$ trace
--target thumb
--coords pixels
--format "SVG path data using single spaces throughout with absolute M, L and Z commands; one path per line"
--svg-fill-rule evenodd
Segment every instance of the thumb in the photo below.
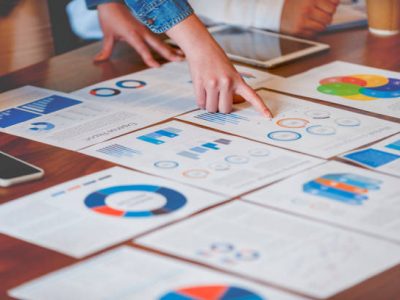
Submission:
M 94 60 L 95 62 L 99 62 L 107 60 L 111 57 L 112 52 L 114 44 L 114 38 L 111 36 L 105 36 L 104 40 L 103 41 L 102 50 L 95 56 Z

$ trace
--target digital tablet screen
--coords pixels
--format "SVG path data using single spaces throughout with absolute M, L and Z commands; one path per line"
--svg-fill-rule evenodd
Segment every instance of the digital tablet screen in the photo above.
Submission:
M 298 51 L 313 47 L 314 45 L 277 36 L 251 30 L 234 27 L 228 27 L 218 31 L 212 32 L 212 34 L 216 40 L 225 51 L 228 54 L 261 61 L 266 61 Z

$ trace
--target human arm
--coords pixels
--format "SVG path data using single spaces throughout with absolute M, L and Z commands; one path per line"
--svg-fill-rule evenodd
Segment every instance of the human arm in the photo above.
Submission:
M 341 0 L 305 0 L 301 1 L 297 0 L 285 0 L 285 4 L 283 8 L 281 22 L 281 31 L 286 33 L 300 36 L 309 37 L 323 31 L 332 22 L 332 18 L 340 1 Z
M 103 47 L 100 53 L 96 54 L 95 61 L 101 61 L 106 60 L 111 56 L 114 45 L 117 41 L 126 41 L 130 46 L 136 50 L 146 64 L 151 67 L 157 67 L 161 65 L 154 59 L 150 49 L 152 49 L 159 53 L 161 56 L 170 61 L 179 61 L 184 59 L 181 51 L 173 48 L 161 40 L 145 26 L 135 19 L 135 18 L 124 4 L 118 3 L 104 3 L 98 5 L 99 20 L 104 35 L 103 42 Z
M 218 45 L 192 10 L 185 0 L 155 0 L 151 1 L 137 0 L 127 0 L 127 4 L 134 10 L 136 16 L 154 32 L 164 32 L 175 41 L 183 51 L 189 63 L 197 99 L 198 106 L 206 109 L 210 112 L 216 112 L 229 113 L 232 109 L 233 96 L 236 94 L 242 96 L 245 100 L 249 102 L 266 117 L 270 118 L 271 114 L 261 98 L 247 85 L 233 66 L 222 49 Z
M 119 41 L 124 41 L 137 51 L 147 65 L 151 67 L 157 67 L 160 65 L 154 58 L 150 50 L 153 49 L 163 57 L 170 61 L 179 61 L 183 59 L 183 55 L 181 51 L 170 46 L 162 41 L 146 27 L 137 20 L 133 16 L 123 0 L 86 0 L 86 4 L 89 9 L 98 9 L 99 22 L 103 33 L 103 46 L 101 51 L 94 58 L 95 61 L 103 61 L 109 59 L 112 53 L 115 43 Z

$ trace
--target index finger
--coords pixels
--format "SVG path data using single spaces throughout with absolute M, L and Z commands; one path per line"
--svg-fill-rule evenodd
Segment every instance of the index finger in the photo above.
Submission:
M 248 102 L 252 104 L 255 109 L 259 111 L 262 115 L 269 119 L 273 118 L 272 114 L 269 109 L 258 94 L 250 87 L 247 84 L 243 83 L 237 88 L 236 93 L 237 94 L 241 96 Z

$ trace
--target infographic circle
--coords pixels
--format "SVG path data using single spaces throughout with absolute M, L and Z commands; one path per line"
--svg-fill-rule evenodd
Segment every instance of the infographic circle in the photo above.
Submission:
M 358 74 L 356 75 L 352 75 L 351 77 L 358 79 L 360 79 L 366 82 L 365 87 L 376 87 L 380 86 L 385 85 L 389 82 L 389 79 L 385 77 L 380 75 L 368 74 Z
M 396 91 L 386 91 L 378 90 L 371 88 L 362 88 L 360 91 L 360 93 L 368 97 L 381 98 L 395 98 L 400 97 L 400 89 Z
M 299 140 L 302 136 L 301 134 L 293 131 L 275 131 L 268 133 L 267 137 L 272 140 L 279 141 L 292 141 Z
M 339 118 L 335 119 L 335 123 L 340 126 L 349 127 L 353 127 L 360 126 L 361 122 L 359 119 L 352 117 L 342 117 L 344 118 Z
M 336 132 L 335 128 L 328 126 L 318 125 L 314 125 L 307 128 L 306 129 L 307 132 L 313 135 L 318 135 L 327 136 L 334 135 Z
M 361 87 L 357 85 L 346 83 L 327 83 L 329 84 L 325 84 L 318 87 L 318 91 L 323 92 L 321 93 L 339 96 L 350 96 L 359 94 L 360 92 Z
M 313 119 L 326 119 L 330 118 L 330 114 L 331 115 L 329 111 L 319 110 L 310 110 L 306 112 L 305 111 L 305 115 L 312 118 Z
M 208 177 L 209 173 L 209 171 L 200 169 L 191 169 L 193 170 L 188 170 L 184 172 L 183 171 L 183 176 L 188 178 L 197 179 L 202 179 Z
M 360 86 L 366 86 L 367 84 L 368 83 L 364 80 L 360 78 L 351 77 L 349 76 L 339 76 L 335 77 L 332 77 L 321 80 L 320 82 L 322 85 L 334 83 L 345 83 L 354 84 Z
M 91 90 L 90 93 L 91 95 L 99 97 L 110 97 L 115 96 L 121 93 L 121 91 L 117 89 L 113 88 L 102 87 L 100 88 L 96 88 Z
M 265 157 L 270 155 L 270 151 L 267 149 L 260 148 L 256 148 L 254 149 L 250 149 L 248 152 L 250 156 L 255 157 Z
M 331 77 L 323 79 L 319 82 L 320 86 L 316 89 L 320 92 L 329 95 L 340 96 L 346 99 L 360 101 L 370 101 L 379 99 L 396 98 L 400 98 L 400 79 L 394 78 L 388 78 L 384 76 L 371 74 L 355 74 L 357 75 Z
M 99 190 L 92 193 L 87 196 L 84 201 L 85 206 L 97 213 L 126 218 L 131 218 L 152 217 L 152 216 L 168 214 L 181 208 L 186 204 L 187 200 L 185 196 L 179 192 L 169 188 L 152 185 L 124 185 L 120 186 L 116 186 Z M 115 194 L 122 193 L 125 192 L 142 192 L 153 193 L 163 197 L 166 200 L 164 206 L 151 210 L 134 211 L 115 209 L 106 203 L 107 198 Z
M 237 259 L 243 261 L 253 261 L 259 258 L 260 257 L 260 253 L 257 251 L 250 249 L 243 249 L 239 251 L 235 255 Z
M 284 118 L 286 119 L 281 119 L 276 122 L 277 125 L 284 128 L 302 128 L 306 126 L 309 122 L 309 121 L 305 119 L 295 118 Z
M 249 162 L 249 158 L 245 156 L 239 155 L 231 155 L 226 157 L 225 156 L 225 161 L 232 164 L 245 164 Z
M 35 123 L 31 123 L 31 128 L 30 126 L 29 130 L 34 131 L 48 131 L 56 127 L 55 126 L 55 125 L 49 122 L 33 122 Z
M 226 253 L 234 250 L 234 246 L 232 244 L 228 243 L 223 243 L 219 242 L 217 243 L 213 243 L 210 248 L 211 248 L 212 252 L 219 253 Z
M 160 297 L 159 300 L 265 300 L 264 298 L 246 289 L 240 287 L 229 285 L 208 285 L 206 286 L 200 286 L 188 287 L 177 289 L 173 291 L 168 292 Z
M 215 162 L 217 163 L 212 163 L 208 166 L 212 169 L 216 171 L 225 171 L 230 169 L 231 168 L 229 164 L 221 162 Z
M 178 162 L 172 161 L 159 161 L 154 163 L 154 166 L 160 169 L 173 169 L 178 167 L 179 166 Z
M 146 87 L 146 82 L 138 80 L 122 80 L 117 82 L 116 81 L 116 86 L 121 88 L 132 89 L 136 89 L 143 88 L 145 85 Z
M 374 90 L 379 91 L 384 91 L 388 92 L 399 91 L 400 89 L 400 79 L 390 78 L 387 84 L 375 87 L 370 87 L 368 88 Z

